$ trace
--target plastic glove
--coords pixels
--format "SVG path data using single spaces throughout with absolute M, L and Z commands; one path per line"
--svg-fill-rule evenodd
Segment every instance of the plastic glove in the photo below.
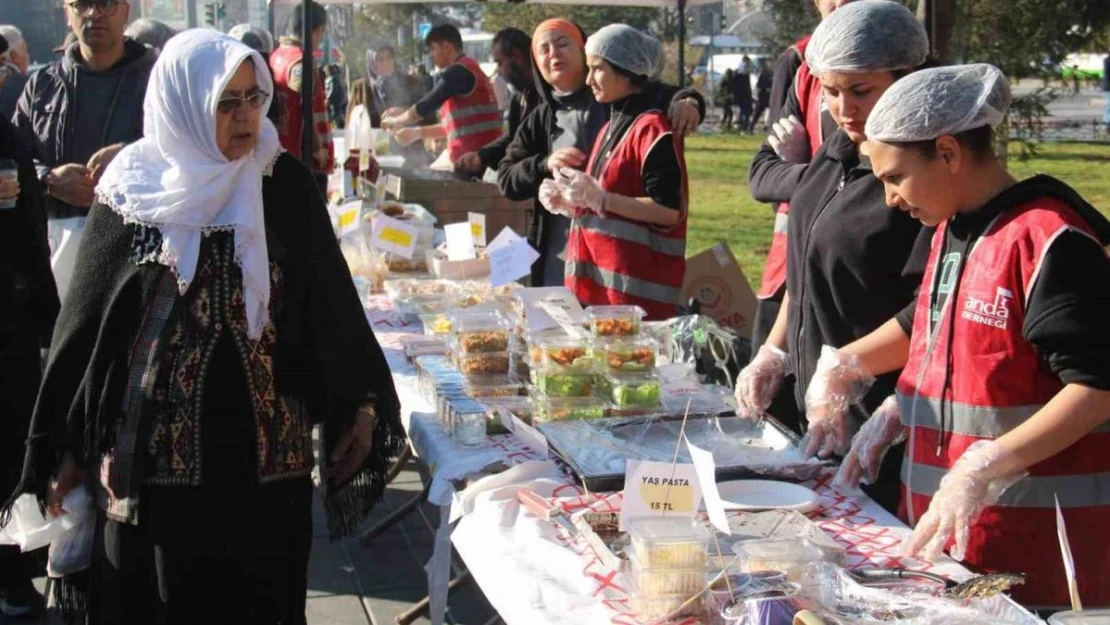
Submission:
M 822 353 L 805 395 L 806 416 L 809 426 L 804 442 L 803 452 L 808 457 L 815 453 L 824 458 L 834 453 L 847 453 L 849 441 L 847 425 L 847 412 L 850 406 L 862 400 L 875 378 L 862 367 L 857 356 L 844 354 L 832 347 L 826 345 L 822 349 Z
M 791 163 L 800 164 L 807 163 L 810 159 L 808 140 L 805 127 L 793 114 L 788 117 L 780 119 L 772 125 L 771 133 L 768 137 L 768 142 L 777 155 L 784 160 Z
M 968 545 L 970 528 L 984 508 L 995 503 L 1008 488 L 1028 475 L 1015 456 L 995 441 L 980 441 L 970 446 L 942 479 L 926 513 L 920 518 L 911 537 L 902 547 L 901 555 L 935 562 L 951 539 L 955 541 L 950 553 L 955 560 L 963 560 Z
M 606 197 L 606 192 L 595 179 L 581 171 L 568 168 L 559 168 L 555 174 L 555 179 L 562 192 L 563 198 L 573 206 L 588 208 L 600 214 L 604 209 Z
M 782 385 L 783 380 L 789 372 L 789 365 L 786 352 L 769 345 L 763 345 L 749 364 L 741 370 L 736 382 L 735 397 L 738 405 L 737 414 L 743 418 L 757 420 L 762 418 Z
M 541 183 L 537 196 L 542 206 L 550 212 L 557 214 L 568 216 L 572 216 L 573 205 L 567 203 L 564 198 L 562 191 L 558 184 L 554 180 L 546 179 Z
M 851 447 L 833 481 L 833 485 L 847 491 L 857 491 L 860 483 L 871 484 L 875 481 L 882 461 L 891 446 L 897 444 L 905 439 L 905 428 L 902 424 L 895 396 L 888 397 L 863 425 L 852 441 Z

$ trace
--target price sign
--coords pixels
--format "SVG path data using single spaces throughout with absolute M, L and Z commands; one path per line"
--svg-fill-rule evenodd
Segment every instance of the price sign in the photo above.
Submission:
M 418 235 L 417 229 L 409 224 L 383 215 L 375 218 L 371 241 L 372 246 L 382 251 L 395 254 L 407 259 L 411 259 L 414 253 Z
M 359 218 L 361 212 L 362 204 L 362 200 L 355 200 L 340 205 L 335 209 L 336 221 L 336 232 L 337 238 L 341 238 L 346 235 L 357 231 L 360 225 Z
M 482 214 L 470 212 L 468 215 L 468 221 L 470 224 L 472 237 L 476 246 L 485 247 L 487 242 L 486 225 L 486 216 Z
M 491 284 L 495 287 L 510 283 L 531 273 L 531 266 L 539 258 L 539 254 L 530 246 L 526 240 L 520 239 L 509 244 L 499 247 L 490 253 L 491 274 L 490 278 Z
M 626 464 L 626 474 L 619 528 L 624 532 L 626 519 L 647 516 L 669 516 L 694 517 L 701 502 L 701 493 L 697 473 L 693 464 L 628 460 Z
M 447 246 L 447 255 L 449 261 L 462 261 L 476 259 L 476 252 L 469 222 L 464 223 L 458 223 L 445 226 L 445 230 Z

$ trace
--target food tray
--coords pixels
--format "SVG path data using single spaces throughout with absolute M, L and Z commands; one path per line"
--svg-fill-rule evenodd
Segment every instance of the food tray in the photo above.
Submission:
M 600 420 L 545 423 L 538 426 L 549 442 L 552 450 L 569 466 L 590 491 L 620 491 L 624 486 L 626 459 L 672 462 L 681 425 L 681 415 L 666 417 L 609 418 Z M 718 481 L 755 477 L 800 481 L 813 478 L 828 463 L 804 458 L 797 448 L 798 437 L 770 417 L 759 424 L 733 416 L 708 418 L 689 418 L 685 433 L 692 443 L 714 454 Z M 679 446 L 679 462 L 692 463 L 686 445 Z

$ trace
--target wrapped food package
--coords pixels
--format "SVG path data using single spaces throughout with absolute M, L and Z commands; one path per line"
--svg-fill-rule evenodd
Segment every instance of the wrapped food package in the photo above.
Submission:
M 646 314 L 644 310 L 638 306 L 593 306 L 586 309 L 586 314 L 590 328 L 594 336 L 607 338 L 637 336 L 640 332 L 642 322 Z
M 633 518 L 625 521 L 631 544 L 631 555 L 639 565 L 643 567 L 705 569 L 707 565 L 706 550 L 711 537 L 706 527 L 699 520 L 683 517 L 653 516 Z

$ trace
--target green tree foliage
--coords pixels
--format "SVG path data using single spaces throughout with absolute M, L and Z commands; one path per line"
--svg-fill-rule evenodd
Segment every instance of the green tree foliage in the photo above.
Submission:
M 659 14 L 658 9 L 629 7 L 498 3 L 483 4 L 482 28 L 491 33 L 507 27 L 515 27 L 531 34 L 539 23 L 551 17 L 562 17 L 578 23 L 589 34 L 604 26 L 615 23 L 624 23 L 639 29 L 651 32 Z
M 763 10 L 769 12 L 775 25 L 775 29 L 768 36 L 765 42 L 773 54 L 778 54 L 802 37 L 812 32 L 821 19 L 813 0 L 763 0 Z M 897 0 L 902 4 L 913 10 L 917 8 L 919 0 Z
M 481 12 L 480 4 L 472 3 L 408 3 L 404 4 L 367 4 L 355 5 L 351 36 L 342 43 L 342 48 L 348 60 L 353 76 L 360 77 L 365 74 L 365 56 L 368 49 L 389 45 L 395 48 L 398 63 L 408 63 L 416 60 L 424 54 L 422 42 L 414 42 L 413 24 L 425 22 L 435 24 L 451 23 L 463 28 L 479 23 Z

